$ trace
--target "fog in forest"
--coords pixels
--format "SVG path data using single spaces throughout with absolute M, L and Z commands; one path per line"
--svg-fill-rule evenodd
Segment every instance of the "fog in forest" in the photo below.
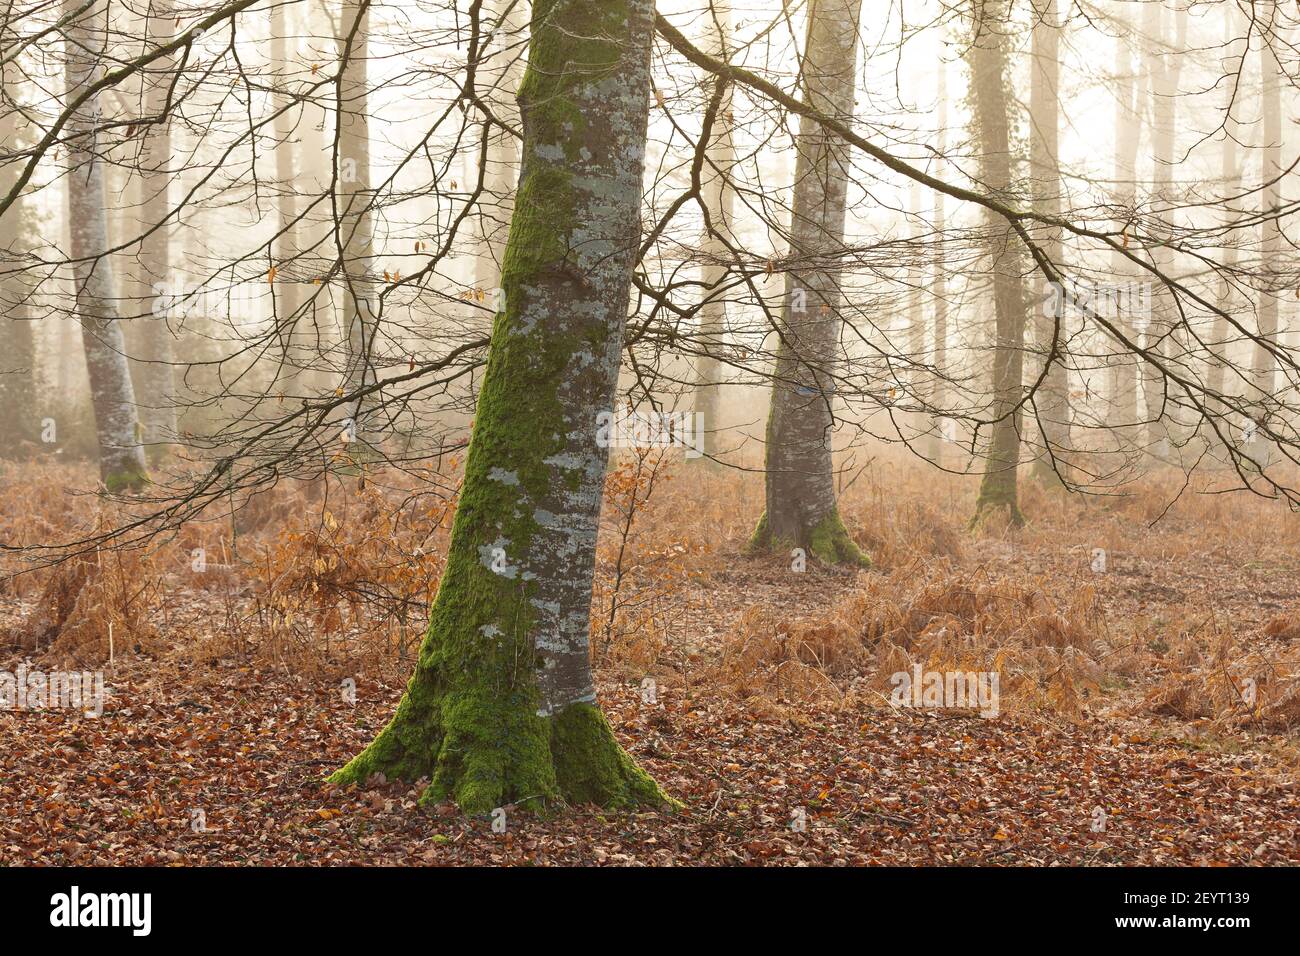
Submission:
M 0 38 L 0 738 L 0 863 L 51 865 L 743 865 L 1280 866 L 1300 863 L 1300 350 L 1295 235 L 1300 14 L 1294 4 L 1217 0 L 473 0 L 309 0 L 5 2 Z

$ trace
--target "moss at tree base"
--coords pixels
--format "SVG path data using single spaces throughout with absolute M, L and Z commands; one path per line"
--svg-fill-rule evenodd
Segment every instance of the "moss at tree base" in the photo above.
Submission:
M 970 530 L 977 530 L 989 522 L 996 515 L 1005 513 L 1009 526 L 1018 528 L 1025 526 L 1026 520 L 1015 498 L 1009 500 L 999 497 L 981 495 L 977 501 L 974 514 L 971 519 L 969 525 Z
M 1030 477 L 1044 486 L 1045 488 L 1067 490 L 1067 486 L 1056 469 L 1050 462 L 1044 459 L 1040 459 L 1034 463 L 1030 471 Z
M 848 565 L 866 568 L 873 566 L 871 560 L 856 544 L 845 527 L 836 508 L 828 514 L 815 526 L 804 533 L 802 541 L 774 537 L 769 526 L 767 512 L 763 513 L 747 544 L 747 552 L 788 553 L 791 549 L 802 547 L 823 563 L 835 565 Z
M 666 796 L 652 778 L 636 764 L 618 743 L 603 713 L 594 704 L 576 703 L 567 708 L 550 721 L 550 746 L 559 792 L 567 803 L 591 803 L 613 808 L 630 808 L 639 806 L 680 807 L 679 803 Z
M 419 801 L 424 805 L 450 799 L 467 815 L 483 815 L 498 807 L 514 805 L 538 813 L 562 805 L 590 803 L 609 808 L 678 807 L 619 745 L 602 712 L 593 704 L 579 702 L 548 718 L 523 708 L 503 706 L 490 691 L 443 696 L 437 707 L 430 707 L 416 687 L 417 674 L 390 723 L 363 752 L 327 779 L 336 785 L 361 784 L 379 772 L 392 781 L 430 780 Z
M 746 551 L 750 553 L 757 553 L 770 550 L 774 550 L 771 545 L 771 536 L 766 509 L 760 516 L 759 520 L 746 545 Z
M 974 530 L 982 526 L 996 513 L 1005 512 L 1011 527 L 1022 527 L 1025 523 L 1025 518 L 1019 508 L 1017 473 L 1015 466 L 998 468 L 991 462 L 989 469 L 982 478 L 974 512 L 969 525 L 970 530 Z
M 103 476 L 103 484 L 108 493 L 113 494 L 140 490 L 148 484 L 149 480 L 147 472 L 141 469 L 133 467 L 110 472 Z
M 836 508 L 827 515 L 811 531 L 809 537 L 810 551 L 820 560 L 829 564 L 847 564 L 867 568 L 871 566 L 871 559 L 860 550 L 847 531 Z

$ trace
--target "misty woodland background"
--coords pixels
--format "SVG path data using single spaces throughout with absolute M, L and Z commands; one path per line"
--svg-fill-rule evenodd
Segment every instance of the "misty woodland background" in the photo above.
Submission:
M 586 0 L 440 2 L 0 0 L 0 666 L 104 672 L 105 713 L 0 710 L 0 863 L 1279 864 L 1300 862 L 1300 376 L 1294 231 L 1300 23 L 1294 5 L 1223 0 L 664 1 Z M 510 553 L 510 561 L 591 592 L 586 641 L 598 704 L 620 746 L 679 806 L 598 806 L 559 787 L 540 815 L 503 770 L 504 831 L 455 784 L 370 777 L 326 783 L 392 720 L 437 614 L 503 512 L 483 487 L 541 481 L 525 461 L 534 406 L 586 413 L 564 384 L 599 348 L 561 335 L 600 272 L 622 255 L 608 410 L 699 430 L 612 443 L 605 473 L 589 470 L 598 536 L 562 560 Z M 612 94 L 564 109 L 647 49 L 642 184 L 611 253 L 595 265 L 546 230 L 580 235 L 581 217 L 528 174 L 587 176 L 595 128 L 632 108 Z M 891 675 L 913 669 L 999 673 L 999 712 L 890 706 Z M 538 273 L 569 284 L 534 330 L 518 305 Z M 492 373 L 556 354 L 549 392 Z

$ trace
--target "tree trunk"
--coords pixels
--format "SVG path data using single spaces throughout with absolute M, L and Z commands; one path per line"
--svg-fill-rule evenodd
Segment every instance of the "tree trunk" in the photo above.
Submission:
M 1142 106 L 1148 96 L 1148 76 L 1144 69 L 1139 79 L 1133 56 L 1131 33 L 1121 31 L 1116 38 L 1116 142 L 1114 195 L 1116 203 L 1128 218 L 1117 225 L 1129 229 L 1136 204 L 1137 167 L 1142 125 Z M 1117 350 L 1110 362 L 1112 371 L 1110 402 L 1113 430 L 1122 448 L 1133 446 L 1137 442 L 1139 360 L 1126 345 L 1116 343 Z M 1112 275 L 1115 281 L 1133 280 L 1133 267 L 1121 250 L 1112 252 Z M 1138 333 L 1132 316 L 1121 314 L 1114 320 L 1129 342 L 1136 342 Z
M 1172 204 L 1171 192 L 1173 167 L 1178 160 L 1176 153 L 1179 81 L 1187 28 L 1186 10 L 1177 11 L 1172 47 L 1167 47 L 1162 3 L 1148 5 L 1144 28 L 1150 47 L 1148 56 L 1153 83 L 1152 151 L 1154 159 L 1153 189 L 1158 200 Z M 1167 380 L 1151 362 L 1143 362 L 1142 369 L 1144 415 L 1148 430 L 1147 450 L 1162 460 L 1172 455 L 1171 394 Z M 1152 297 L 1153 310 L 1143 347 L 1154 353 L 1167 353 L 1173 341 L 1178 315 L 1172 292 L 1164 288 L 1155 288 Z M 1162 274 L 1169 275 L 1174 263 L 1172 251 L 1158 244 L 1152 253 L 1153 263 Z
M 476 252 L 475 283 L 485 302 L 492 302 L 500 283 L 501 261 L 513 208 L 519 158 L 519 144 L 515 136 L 493 124 L 487 133 L 489 141 L 482 174 L 483 188 L 479 211 L 473 220 Z M 482 82 L 490 80 L 491 88 L 479 87 L 478 93 L 491 107 L 496 118 L 517 128 L 519 116 L 514 100 L 524 62 L 520 35 L 525 19 L 526 8 L 522 0 L 511 5 L 509 0 L 495 0 L 484 4 L 482 29 L 489 29 L 500 20 L 487 55 L 479 64 L 478 72 Z
M 1284 41 L 1279 31 L 1279 17 L 1273 16 L 1271 25 L 1273 30 L 1260 54 L 1261 87 L 1264 146 L 1262 158 L 1263 205 L 1265 217 L 1261 225 L 1262 290 L 1258 310 L 1258 333 L 1261 341 L 1255 344 L 1252 378 L 1260 401 L 1271 403 L 1274 399 L 1276 360 L 1272 346 L 1276 345 L 1279 322 L 1279 308 L 1282 234 L 1280 228 L 1281 180 L 1285 172 L 1282 159 L 1281 87 L 1288 80 L 1277 59 L 1274 46 Z
M 26 204 L 20 199 L 9 206 L 0 222 L 5 247 L 0 260 L 0 410 L 0 456 L 7 458 L 25 457 L 38 437 L 40 429 L 35 406 L 36 385 L 33 316 L 28 305 L 32 283 L 22 269 L 20 257 L 29 248 L 31 235 Z M 27 138 L 19 129 L 20 111 L 13 108 L 22 81 L 16 62 L 0 64 L 0 88 L 3 92 L 5 106 L 0 115 L 0 141 L 7 153 L 20 149 Z M 0 166 L 0 196 L 7 196 L 17 182 L 18 164 L 11 162 Z M 6 48 L 16 38 L 6 24 L 1 39 Z
M 1212 323 L 1208 350 L 1210 354 L 1207 378 L 1207 404 L 1209 412 L 1218 419 L 1215 424 L 1223 435 L 1219 437 L 1211 427 L 1206 437 L 1212 447 L 1224 451 L 1227 431 L 1233 424 L 1225 418 L 1226 407 L 1220 399 L 1225 396 L 1225 371 L 1230 359 L 1226 353 L 1229 334 L 1229 323 L 1225 317 L 1216 314 Z M 1221 156 L 1222 193 L 1226 197 L 1235 197 L 1241 192 L 1242 170 L 1238 152 L 1239 123 L 1236 118 L 1235 90 L 1229 83 L 1225 92 L 1224 140 Z M 1231 277 L 1238 264 L 1238 247 L 1235 240 L 1230 235 L 1221 257 L 1225 271 L 1220 275 L 1216 307 L 1224 313 L 1232 314 L 1239 304 L 1233 288 Z M 1240 37 L 1241 20 L 1228 11 L 1225 17 L 1225 44 L 1231 44 Z M 1238 218 L 1229 210 L 1228 226 Z M 1244 63 L 1244 55 L 1238 63 Z
M 947 428 L 956 436 L 955 421 L 947 415 L 948 392 L 947 371 L 948 313 L 945 252 L 943 241 L 946 227 L 945 193 L 933 189 L 933 227 L 935 238 L 933 249 L 933 287 L 934 315 L 933 319 L 935 384 L 932 397 L 932 406 L 940 417 L 934 419 L 931 460 L 938 466 L 943 466 L 948 439 Z M 937 155 L 934 174 L 941 179 L 945 174 L 946 133 L 948 115 L 947 65 L 942 59 L 935 65 L 938 72 L 938 102 Z
M 304 324 L 304 282 L 310 281 L 301 263 L 296 261 L 302 250 L 302 227 L 298 202 L 298 148 L 295 137 L 295 114 L 306 124 L 305 110 L 290 109 L 291 97 L 285 91 L 293 68 L 287 3 L 275 3 L 271 9 L 270 54 L 278 91 L 273 98 L 273 108 L 278 111 L 273 123 L 276 191 L 276 236 L 272 244 L 272 262 L 278 277 L 270 283 L 274 296 L 274 307 L 280 345 L 280 365 L 273 388 L 291 396 L 301 397 L 303 393 L 302 367 L 309 364 L 309 353 L 300 324 Z
M 347 393 L 373 386 L 377 380 L 374 354 L 380 286 L 372 277 L 374 195 L 371 182 L 368 86 L 368 45 L 370 0 L 344 0 L 340 42 L 345 48 L 342 76 L 338 88 L 338 225 L 337 244 L 343 259 L 346 368 L 344 388 Z M 350 409 L 349 434 L 361 451 L 378 439 L 374 410 L 380 396 L 373 392 L 357 398 Z
M 701 455 L 697 460 L 703 463 L 715 461 L 720 424 L 722 365 L 716 355 L 725 346 L 726 324 L 726 307 L 721 293 L 715 290 L 726 280 L 731 255 L 728 249 L 734 217 L 734 193 L 728 181 L 735 163 L 731 90 L 729 86 L 723 91 L 712 126 L 711 138 L 706 147 L 702 201 L 710 219 L 701 244 L 704 261 L 701 271 L 705 299 L 700 308 L 699 346 L 702 352 L 696 362 L 696 381 L 694 393 L 694 412 L 702 416 L 703 431 L 699 438 Z M 705 45 L 705 51 L 726 63 L 730 61 L 731 12 L 729 0 L 716 0 L 711 9 L 709 42 Z
M 1059 126 L 1059 49 L 1061 25 L 1057 0 L 1035 0 L 1031 44 L 1030 124 L 1030 168 L 1035 208 L 1046 216 L 1059 217 L 1061 210 L 1061 181 L 1058 160 Z M 1047 307 L 1037 309 L 1036 345 L 1048 370 L 1033 402 L 1044 446 L 1033 467 L 1032 476 L 1050 483 L 1060 483 L 1063 463 L 1057 456 L 1070 448 L 1070 413 L 1068 401 L 1068 375 L 1063 353 L 1072 331 L 1068 328 L 1069 310 L 1061 309 L 1055 317 Z M 1039 244 L 1044 254 L 1054 263 L 1061 263 L 1062 249 L 1060 230 L 1052 226 L 1040 230 Z M 1038 302 L 1061 300 L 1048 297 L 1046 288 Z
M 154 64 L 144 78 L 144 116 L 150 120 L 143 139 L 139 185 L 143 237 L 140 248 L 138 284 L 143 297 L 138 313 L 143 326 L 136 380 L 146 399 L 141 410 L 146 447 L 153 458 L 160 458 L 177 435 L 176 396 L 172 334 L 164 312 L 159 315 L 153 306 L 159 298 L 156 291 L 163 290 L 163 302 L 172 288 L 170 239 L 171 235 L 169 189 L 172 159 L 170 120 L 163 117 L 173 57 Z M 169 0 L 155 0 L 145 24 L 151 45 L 167 43 L 173 35 L 173 15 Z
M 849 147 L 814 121 L 801 116 L 798 135 L 790 246 L 791 267 L 780 312 L 780 335 L 766 436 L 765 511 L 751 540 L 751 547 L 781 552 L 799 547 L 828 563 L 870 564 L 842 525 L 835 496 L 832 447 L 833 407 L 842 302 L 839 257 L 843 252 Z M 825 115 L 852 122 L 861 0 L 810 0 L 802 74 L 805 100 Z
M 1022 419 L 1023 347 L 1027 305 L 1022 279 L 1023 271 L 1018 239 L 1000 215 L 986 211 L 995 316 L 995 338 L 991 380 L 993 396 L 991 434 L 974 519 L 980 522 L 990 511 L 1005 510 L 1014 525 L 1024 522 L 1019 509 L 1017 473 Z M 976 35 L 969 50 L 975 138 L 980 153 L 979 166 L 981 181 L 992 194 L 1009 201 L 1012 181 L 1007 88 L 1008 80 L 1005 30 L 1009 29 L 1007 0 L 978 4 L 975 19 Z
M 97 431 L 101 480 L 110 492 L 136 489 L 147 481 L 138 414 L 122 329 L 116 313 L 117 296 L 111 259 L 103 253 L 109 247 L 103 163 L 98 155 L 97 128 L 100 118 L 97 96 L 90 99 L 71 117 L 68 126 L 70 174 L 66 177 L 71 251 L 76 289 L 76 308 L 81 329 Z M 81 0 L 65 0 L 65 15 L 76 17 L 65 27 L 65 71 L 67 91 L 80 91 L 92 82 L 108 36 L 105 6 L 80 12 Z
M 361 781 L 380 770 L 391 779 L 430 778 L 424 801 L 453 798 L 466 813 L 482 813 L 514 802 L 537 808 L 559 801 L 608 805 L 663 804 L 668 800 L 619 746 L 596 702 L 589 656 L 589 620 L 597 530 L 608 451 L 598 441 L 598 417 L 613 407 L 640 223 L 653 15 L 652 0 L 544 0 L 534 5 L 529 64 L 519 95 L 524 136 L 519 191 L 503 264 L 504 303 L 496 318 L 448 558 L 416 669 L 394 718 L 370 746 L 331 778 L 337 782 Z

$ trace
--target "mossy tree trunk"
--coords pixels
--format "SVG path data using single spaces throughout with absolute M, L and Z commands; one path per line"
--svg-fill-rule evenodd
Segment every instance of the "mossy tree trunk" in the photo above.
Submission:
M 102 122 L 97 97 L 91 97 L 68 121 L 69 175 L 65 178 L 77 315 L 80 324 L 97 431 L 101 480 L 110 492 L 136 489 L 147 481 L 138 410 L 125 347 L 125 340 L 117 311 L 118 295 L 111 258 L 104 253 L 109 247 L 103 159 L 100 153 L 98 126 Z M 95 3 L 83 11 L 81 0 L 65 0 L 64 14 L 72 18 L 65 29 L 65 75 L 67 92 L 80 91 L 93 82 L 97 64 L 102 64 L 110 32 L 107 28 L 108 5 Z
M 798 547 L 828 563 L 870 564 L 844 528 L 838 511 L 834 485 L 832 445 L 833 407 L 843 300 L 838 259 L 843 254 L 849 160 L 849 147 L 817 122 L 802 116 L 796 141 L 796 167 L 790 233 L 790 269 L 779 314 L 779 336 L 765 448 L 765 511 L 751 539 L 752 548 L 784 552 Z M 852 122 L 861 0 L 812 0 L 808 8 L 807 36 L 801 73 L 806 101 L 826 116 Z
M 995 317 L 995 337 L 991 381 L 992 386 L 991 433 L 974 519 L 977 523 L 991 511 L 1005 511 L 1014 524 L 1023 522 L 1018 503 L 1018 469 L 1022 420 L 1023 350 L 1027 303 L 1022 278 L 1024 273 L 1018 238 L 1000 216 L 986 212 Z M 974 131 L 979 155 L 980 180 L 994 194 L 1012 202 L 1012 184 L 1006 32 L 1011 28 L 1006 0 L 974 4 L 974 36 L 967 54 L 970 65 Z
M 377 772 L 402 780 L 430 779 L 424 800 L 454 799 L 465 812 L 480 813 L 515 802 L 537 809 L 563 801 L 620 806 L 668 803 L 654 782 L 621 750 L 596 702 L 589 658 L 589 618 L 597 530 L 608 451 L 597 443 L 598 416 L 613 405 L 634 260 L 639 240 L 653 14 L 652 0 L 542 0 L 533 5 L 529 63 L 519 94 L 523 132 L 521 180 L 502 268 L 503 304 L 496 318 L 446 567 L 414 674 L 391 722 L 367 748 L 331 778 L 337 782 L 361 781 Z

